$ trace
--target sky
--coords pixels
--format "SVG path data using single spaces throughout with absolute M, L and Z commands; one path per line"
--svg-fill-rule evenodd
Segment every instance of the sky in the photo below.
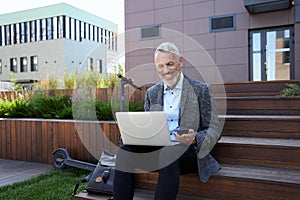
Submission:
M 54 4 L 61 3 L 66 3 L 90 13 L 107 20 L 117 24 L 118 26 L 118 32 L 120 33 L 124 32 L 124 0 L 1 0 L 2 2 L 0 9 L 0 14 L 4 14 L 12 12 L 35 8 Z

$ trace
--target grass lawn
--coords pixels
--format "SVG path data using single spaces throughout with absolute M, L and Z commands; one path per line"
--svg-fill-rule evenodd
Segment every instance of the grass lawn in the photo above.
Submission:
M 80 169 L 69 167 L 62 170 L 52 170 L 45 174 L 40 175 L 29 180 L 28 180 L 10 185 L 0 187 L 0 199 L 3 200 L 69 200 L 73 199 L 72 195 L 73 191 L 78 179 L 82 178 L 88 175 L 91 172 Z M 84 190 L 87 184 L 88 183 L 81 183 L 79 189 L 78 187 L 78 192 Z

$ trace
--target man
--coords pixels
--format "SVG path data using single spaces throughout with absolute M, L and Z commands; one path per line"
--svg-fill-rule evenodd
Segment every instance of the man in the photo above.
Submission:
M 221 134 L 215 105 L 208 86 L 204 83 L 190 78 L 183 74 L 181 70 L 184 60 L 177 47 L 172 43 L 166 42 L 158 46 L 154 55 L 155 64 L 158 74 L 162 81 L 148 89 L 146 93 L 144 109 L 147 111 L 166 111 L 168 123 L 171 137 L 175 138 L 180 144 L 165 148 L 159 149 L 158 147 L 125 145 L 121 146 L 120 149 L 135 153 L 145 153 L 159 150 L 157 169 L 159 177 L 155 193 L 155 199 L 168 200 L 175 200 L 178 192 L 180 175 L 189 172 L 198 171 L 199 177 L 202 182 L 207 182 L 211 175 L 220 170 L 220 165 L 209 153 L 219 139 Z M 114 199 L 119 200 L 132 199 L 134 195 L 134 183 L 133 172 L 118 170 L 118 166 L 130 163 L 130 157 L 124 155 L 118 152 L 117 159 L 117 168 L 114 183 Z M 185 134 L 179 134 L 179 130 L 186 130 Z M 139 163 L 133 161 L 131 165 L 139 165 Z

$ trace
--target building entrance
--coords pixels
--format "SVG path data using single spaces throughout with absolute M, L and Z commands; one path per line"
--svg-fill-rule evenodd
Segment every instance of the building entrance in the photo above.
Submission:
M 281 28 L 268 29 L 251 31 L 250 34 L 250 45 L 249 49 L 250 55 L 250 80 L 253 81 L 276 80 L 287 80 L 294 79 L 294 43 L 293 45 L 294 38 L 293 27 L 283 27 Z

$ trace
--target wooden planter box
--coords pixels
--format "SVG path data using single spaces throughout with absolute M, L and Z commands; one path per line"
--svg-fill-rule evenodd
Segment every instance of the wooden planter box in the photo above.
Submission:
M 103 149 L 113 152 L 116 150 L 116 146 L 119 130 L 115 121 L 86 121 L 64 120 L 25 119 L 2 119 L 0 121 L 0 158 L 52 164 L 52 152 L 58 148 L 62 147 L 67 149 L 73 159 L 94 163 L 96 163 Z

